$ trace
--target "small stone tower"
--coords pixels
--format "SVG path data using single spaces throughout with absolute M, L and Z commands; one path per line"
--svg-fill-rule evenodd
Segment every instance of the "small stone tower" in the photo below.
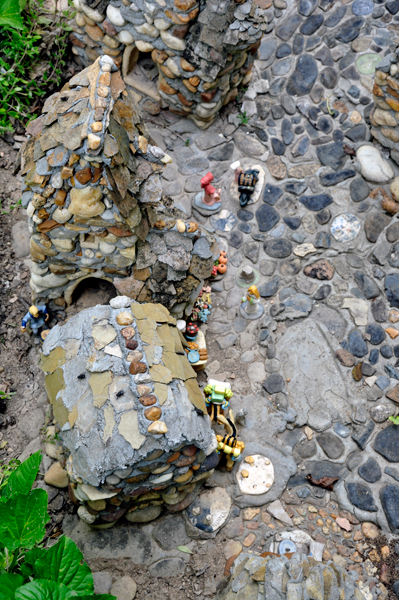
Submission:
M 252 76 L 252 68 L 263 33 L 267 28 L 265 0 L 155 0 L 151 2 L 139 0 L 73 0 L 77 11 L 74 31 L 71 35 L 74 53 L 84 66 L 95 60 L 100 55 L 110 55 L 121 69 L 125 83 L 133 88 L 142 108 L 155 115 L 163 107 L 168 107 L 173 114 L 190 117 L 201 129 L 208 127 L 221 108 L 236 98 L 240 87 L 248 84 Z
M 195 223 L 185 221 L 183 212 L 163 204 L 161 179 L 162 167 L 172 159 L 152 143 L 134 98 L 127 89 L 112 58 L 104 55 L 92 65 L 71 79 L 60 92 L 47 99 L 41 116 L 30 124 L 27 133 L 31 136 L 20 151 L 23 180 L 22 205 L 27 208 L 31 238 L 32 271 L 30 284 L 35 302 L 55 301 L 59 305 L 70 304 L 74 289 L 86 278 L 93 277 L 108 280 L 123 294 L 140 301 L 162 302 L 178 317 L 197 297 L 205 278 L 209 277 L 219 252 L 214 237 Z

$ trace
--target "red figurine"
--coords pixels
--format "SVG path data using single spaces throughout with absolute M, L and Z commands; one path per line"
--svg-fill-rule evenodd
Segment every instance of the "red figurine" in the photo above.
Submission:
M 204 191 L 197 194 L 194 201 L 194 206 L 199 212 L 205 216 L 219 212 L 221 208 L 221 200 L 220 196 L 221 188 L 215 189 L 212 184 L 214 178 L 213 173 L 209 172 L 200 180 L 201 188 Z

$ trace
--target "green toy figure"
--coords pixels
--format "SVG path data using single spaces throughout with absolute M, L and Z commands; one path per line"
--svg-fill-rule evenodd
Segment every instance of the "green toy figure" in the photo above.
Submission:
M 218 416 L 220 415 L 222 411 L 229 407 L 229 400 L 232 398 L 233 394 L 229 383 L 221 382 L 214 380 L 209 380 L 208 384 L 204 389 L 206 406 L 211 417 L 211 420 L 217 421 Z

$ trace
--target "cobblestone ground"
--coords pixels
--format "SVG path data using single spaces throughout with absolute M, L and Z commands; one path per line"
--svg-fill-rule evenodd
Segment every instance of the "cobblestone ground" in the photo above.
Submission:
M 388 150 L 369 140 L 374 70 L 378 61 L 395 49 L 399 20 L 399 2 L 301 0 L 288 4 L 283 0 L 277 0 L 268 8 L 269 30 L 262 41 L 253 79 L 245 93 L 241 117 L 231 106 L 204 132 L 166 112 L 148 122 L 153 140 L 174 159 L 164 172 L 164 192 L 200 222 L 215 229 L 229 258 L 227 274 L 212 283 L 212 313 L 205 331 L 209 357 L 207 369 L 198 376 L 204 386 L 208 377 L 230 382 L 234 395 L 230 405 L 239 418 L 239 438 L 247 444 L 243 457 L 261 453 L 273 462 L 275 481 L 269 492 L 260 496 L 241 494 L 235 473 L 217 469 L 206 487 L 225 488 L 232 502 L 227 523 L 213 538 L 192 541 L 187 535 L 182 516 L 162 519 L 135 529 L 121 525 L 104 532 L 91 532 L 70 513 L 64 520 L 64 531 L 78 541 L 92 565 L 102 571 L 97 588 L 106 591 L 111 575 L 130 572 L 138 583 L 137 598 L 213 598 L 224 570 L 242 550 L 258 553 L 276 549 L 283 532 L 301 531 L 311 536 L 323 558 L 357 574 L 359 599 L 387 598 L 395 577 L 396 550 L 393 537 L 399 529 L 399 436 L 399 428 L 387 420 L 396 413 L 399 399 L 398 285 L 399 220 L 381 207 L 399 170 Z M 237 159 L 246 167 L 257 165 L 264 180 L 250 205 L 240 209 L 229 164 Z M 252 322 L 243 318 L 239 309 L 244 290 L 236 280 L 245 265 L 255 268 L 264 316 Z M 199 179 L 211 170 L 221 191 L 223 211 L 207 219 L 191 207 L 199 188 Z M 371 159 L 356 160 L 357 149 L 370 143 L 379 150 Z M 63 505 L 51 491 L 55 526 Z M 193 556 L 175 549 L 181 544 L 189 547 Z M 158 576 L 168 576 L 168 583 L 158 584 Z

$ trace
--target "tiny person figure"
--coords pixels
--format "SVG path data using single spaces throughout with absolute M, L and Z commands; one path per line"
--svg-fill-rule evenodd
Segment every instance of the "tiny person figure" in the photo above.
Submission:
M 27 313 L 22 320 L 21 329 L 22 334 L 27 330 L 27 326 L 29 323 L 36 344 L 40 343 L 39 342 L 39 331 L 48 320 L 49 316 L 47 309 L 45 305 L 41 305 L 37 306 L 32 305 Z
M 245 207 L 248 203 L 253 192 L 254 192 L 257 181 L 258 183 L 259 170 L 253 169 L 249 169 L 245 171 L 242 168 L 239 161 L 236 161 L 230 165 L 235 173 L 235 181 L 238 186 L 238 190 L 240 194 L 239 198 L 240 206 Z

